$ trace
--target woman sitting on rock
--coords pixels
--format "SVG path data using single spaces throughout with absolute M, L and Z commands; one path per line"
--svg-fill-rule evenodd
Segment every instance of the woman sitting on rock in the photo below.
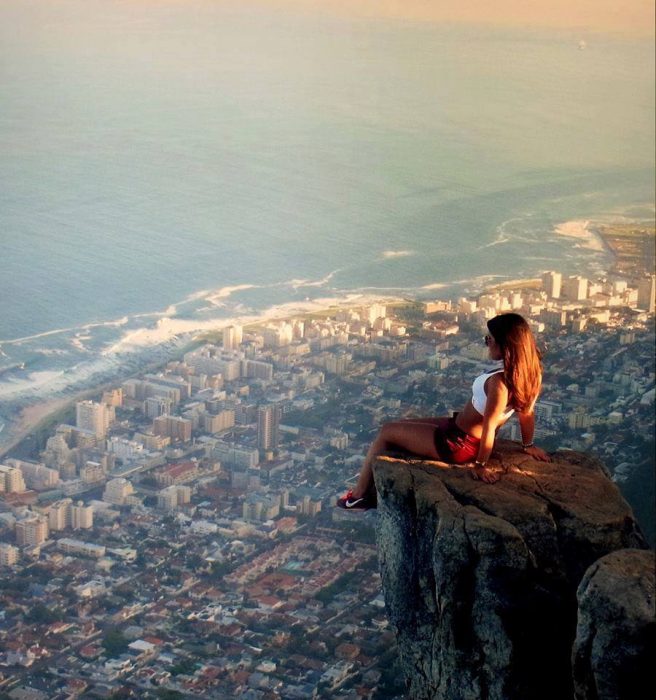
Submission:
M 496 367 L 481 374 L 473 382 L 471 399 L 462 410 L 451 418 L 446 417 L 402 420 L 385 424 L 368 451 L 356 486 L 337 502 L 338 507 L 365 510 L 376 506 L 376 494 L 373 480 L 372 463 L 376 456 L 389 451 L 407 451 L 423 458 L 455 464 L 471 464 L 473 477 L 489 483 L 495 483 L 500 477 L 486 466 L 492 452 L 497 431 L 515 411 L 518 415 L 524 451 L 535 459 L 549 462 L 551 457 L 533 443 L 534 429 L 534 407 L 541 388 L 542 370 L 539 352 L 529 326 L 523 317 L 514 313 L 498 315 L 487 322 L 489 334 L 484 337 L 490 359 L 496 361 Z

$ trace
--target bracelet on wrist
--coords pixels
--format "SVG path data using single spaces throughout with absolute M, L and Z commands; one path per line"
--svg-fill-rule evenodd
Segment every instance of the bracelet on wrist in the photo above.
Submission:
M 477 460 L 474 461 L 474 466 L 476 467 L 480 467 L 485 468 L 487 464 L 487 462 L 486 461 L 482 461 L 477 459 Z
M 532 442 L 526 444 L 522 443 L 522 448 L 525 450 L 534 446 L 534 442 L 530 441 Z

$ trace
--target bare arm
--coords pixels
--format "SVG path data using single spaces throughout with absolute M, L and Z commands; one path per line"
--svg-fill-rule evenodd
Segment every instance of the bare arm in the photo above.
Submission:
M 481 438 L 477 460 L 474 470 L 475 477 L 489 483 L 493 483 L 498 480 L 498 475 L 486 468 L 485 464 L 489 458 L 493 449 L 497 429 L 506 409 L 508 398 L 508 391 L 504 381 L 499 375 L 493 375 L 486 383 L 486 390 L 487 398 L 483 422 Z
M 521 413 L 518 413 L 518 417 L 521 431 L 523 445 L 529 445 L 523 448 L 525 452 L 534 458 L 543 461 L 550 462 L 551 458 L 546 452 L 533 444 L 535 425 L 535 420 L 533 410 Z

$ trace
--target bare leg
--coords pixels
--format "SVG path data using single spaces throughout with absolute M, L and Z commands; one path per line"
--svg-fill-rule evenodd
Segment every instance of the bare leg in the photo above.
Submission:
M 417 422 L 408 420 L 384 424 L 368 451 L 363 464 L 358 481 L 353 491 L 354 497 L 358 498 L 363 496 L 371 489 L 373 482 L 372 464 L 375 457 L 383 452 L 398 449 L 410 451 L 418 456 L 435 460 L 441 459 L 434 444 L 435 422 Z

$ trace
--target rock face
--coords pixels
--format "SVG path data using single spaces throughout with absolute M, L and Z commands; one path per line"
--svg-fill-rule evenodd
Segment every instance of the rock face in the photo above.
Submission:
M 575 690 L 576 697 L 583 699 L 615 700 L 619 698 L 639 698 L 653 683 L 653 664 L 656 657 L 656 629 L 654 553 L 642 550 L 620 550 L 603 557 L 588 569 L 578 589 L 578 622 L 573 659 Z
M 647 549 L 630 509 L 600 463 L 580 453 L 559 453 L 553 463 L 539 463 L 526 455 L 513 443 L 499 441 L 497 467 L 506 472 L 498 483 L 490 485 L 472 479 L 467 468 L 440 468 L 428 462 L 380 457 L 373 468 L 378 492 L 378 547 L 388 615 L 397 636 L 400 658 L 412 700 L 530 700 L 574 698 L 572 657 L 577 628 L 577 589 L 589 567 L 606 555 L 621 549 Z M 604 643 L 585 619 L 579 622 L 580 650 L 576 656 L 581 678 L 576 684 L 584 698 L 598 698 L 582 688 L 597 678 L 599 665 L 592 659 Z

